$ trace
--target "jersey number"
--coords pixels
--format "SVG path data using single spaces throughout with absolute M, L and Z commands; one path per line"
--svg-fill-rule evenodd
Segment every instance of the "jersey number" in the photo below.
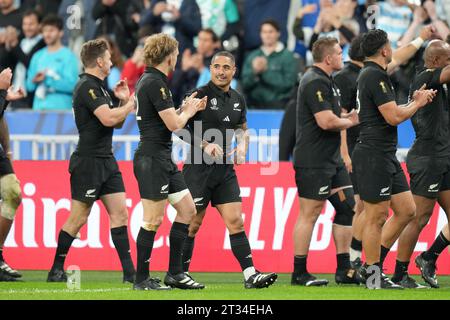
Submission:
M 361 106 L 360 103 L 359 92 L 360 94 L 359 90 L 357 90 L 356 97 L 356 112 L 359 114 Z
M 139 101 L 136 93 L 135 92 L 135 96 L 136 112 L 136 119 L 137 121 L 142 120 L 141 116 L 139 114 Z

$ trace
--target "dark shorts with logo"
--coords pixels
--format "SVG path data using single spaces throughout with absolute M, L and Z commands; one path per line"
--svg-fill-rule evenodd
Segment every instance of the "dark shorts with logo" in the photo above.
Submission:
M 100 157 L 93 157 L 81 156 L 75 153 L 70 157 L 69 168 L 72 199 L 87 203 L 92 203 L 104 195 L 116 193 L 125 192 L 125 189 L 121 173 L 116 160 L 113 156 L 104 158 Z
M 155 201 L 160 200 L 167 199 L 169 194 L 176 193 L 187 189 L 183 176 L 171 159 L 170 156 L 150 155 L 140 153 L 136 153 L 133 162 L 134 174 L 138 183 L 140 195 L 142 199 L 155 200 Z
M 355 174 L 359 194 L 361 199 L 368 202 L 376 203 L 390 200 L 392 195 L 404 192 L 409 190 L 409 186 L 406 177 L 402 168 L 394 153 L 389 153 L 377 151 L 365 146 L 358 144 L 355 148 L 352 156 L 353 170 Z
M 13 174 L 14 172 L 10 159 L 6 156 L 6 154 L 3 149 L 0 149 L 0 176 L 6 175 L 9 174 Z
M 450 190 L 450 157 L 417 156 L 408 154 L 406 163 L 410 177 L 411 190 L 413 194 L 433 199 L 437 198 L 440 191 Z
M 202 164 L 185 164 L 183 168 L 183 175 L 187 185 L 192 195 L 198 211 L 200 211 L 206 208 L 210 202 L 214 206 L 221 204 L 237 202 L 241 202 L 240 189 L 235 171 L 232 164 L 214 164 L 210 165 Z
M 327 168 L 309 168 L 295 167 L 295 178 L 299 196 L 303 198 L 317 200 L 326 200 L 330 195 L 331 190 L 333 189 L 352 185 L 348 172 L 343 164 L 342 166 Z

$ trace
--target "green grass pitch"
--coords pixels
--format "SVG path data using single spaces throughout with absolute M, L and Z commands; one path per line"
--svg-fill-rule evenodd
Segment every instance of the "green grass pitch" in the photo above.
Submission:
M 308 288 L 290 285 L 290 274 L 280 274 L 276 283 L 269 288 L 261 289 L 244 289 L 242 275 L 241 273 L 192 273 L 196 280 L 206 285 L 205 290 L 183 290 L 175 289 L 167 292 L 155 291 L 140 292 L 131 290 L 131 285 L 121 283 L 121 272 L 81 271 L 81 290 L 68 290 L 65 283 L 45 283 L 47 272 L 43 271 L 23 271 L 23 282 L 0 282 L 0 300 L 8 300 L 12 299 L 19 300 L 41 299 L 50 300 L 140 300 L 146 299 L 153 300 L 303 300 L 340 300 L 344 299 L 357 300 L 417 300 L 421 299 L 430 300 L 450 300 L 450 276 L 439 276 L 441 289 L 404 290 L 400 291 L 394 290 L 369 290 L 362 287 L 352 286 L 337 286 L 334 282 L 334 275 L 319 275 L 331 281 L 328 287 Z M 154 272 L 152 276 L 164 277 L 164 273 Z M 414 277 L 422 283 L 419 277 Z

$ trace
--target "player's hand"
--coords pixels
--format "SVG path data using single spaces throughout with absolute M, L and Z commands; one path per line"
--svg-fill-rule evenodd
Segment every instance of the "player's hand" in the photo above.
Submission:
M 207 103 L 207 96 L 206 96 L 201 99 L 199 99 L 200 101 L 197 108 L 197 111 L 202 111 L 206 109 Z
M 429 25 L 428 25 L 423 28 L 422 29 L 419 36 L 420 36 L 420 38 L 424 40 L 424 41 L 429 40 L 436 31 L 435 27 L 431 24 Z
M 125 79 L 118 81 L 113 90 L 116 97 L 122 101 L 128 101 L 128 100 L 130 97 L 130 91 L 128 85 L 127 79 L 125 77 Z
M 347 153 L 346 155 L 342 155 L 342 158 L 344 162 L 346 168 L 349 173 L 352 173 L 352 162 L 351 158 Z
M 198 92 L 194 92 L 187 98 L 186 98 L 184 103 L 183 104 L 183 112 L 186 112 L 190 117 L 194 116 L 197 112 L 203 110 L 206 106 L 206 104 L 204 101 L 204 97 L 203 99 L 194 98 L 197 96 Z M 204 102 L 205 104 L 203 107 Z
M 5 68 L 0 74 L 0 90 L 8 90 L 10 86 L 12 77 L 12 72 L 10 68 Z
M 7 93 L 6 100 L 10 101 L 15 101 L 23 98 L 26 96 L 25 92 L 23 88 L 19 88 L 16 92 L 16 89 L 15 91 L 12 85 L 8 90 Z
M 433 100 L 436 95 L 437 91 L 435 90 L 429 89 L 425 89 L 426 85 L 424 84 L 420 89 L 415 91 L 413 95 L 413 98 L 420 108 L 428 104 Z
M 236 165 L 244 164 L 246 160 L 246 154 L 245 145 L 241 144 L 240 143 L 237 147 L 227 154 L 227 156 L 234 156 L 233 161 Z
M 136 111 L 136 104 L 135 99 L 136 101 L 135 95 L 131 95 L 128 100 L 126 105 L 130 108 L 130 112 Z
M 32 80 L 33 83 L 39 83 L 45 80 L 46 74 L 46 72 L 45 71 L 41 71 L 36 74 L 36 75 Z
M 203 148 L 203 151 L 211 157 L 217 159 L 221 159 L 219 158 L 223 157 L 223 150 L 218 144 L 210 143 Z
M 354 108 L 352 111 L 346 114 L 347 120 L 348 118 L 351 122 L 352 120 L 353 125 L 355 125 L 359 124 L 359 119 L 358 114 Z

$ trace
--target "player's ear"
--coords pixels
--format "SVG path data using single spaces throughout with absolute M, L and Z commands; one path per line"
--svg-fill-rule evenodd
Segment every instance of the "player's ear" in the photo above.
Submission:
M 101 57 L 97 57 L 96 60 L 96 62 L 97 66 L 101 68 L 103 65 L 103 61 Z

